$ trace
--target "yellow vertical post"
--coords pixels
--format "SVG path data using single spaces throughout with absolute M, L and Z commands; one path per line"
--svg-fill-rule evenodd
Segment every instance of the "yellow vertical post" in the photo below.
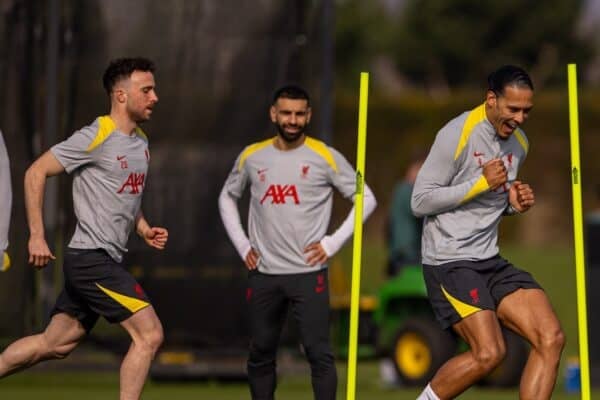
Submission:
M 568 64 L 568 82 L 570 129 L 571 168 L 573 207 L 575 252 L 577 296 L 578 328 L 579 338 L 579 349 L 581 380 L 581 399 L 590 400 L 590 386 L 588 344 L 587 309 L 587 305 L 584 250 L 583 235 L 582 198 L 581 193 L 582 177 L 581 179 L 578 109 L 576 64 Z
M 349 343 L 347 379 L 347 400 L 354 400 L 356 389 L 356 370 L 358 338 L 358 328 L 361 272 L 362 232 L 364 182 L 366 139 L 367 113 L 368 103 L 368 88 L 369 74 L 363 71 L 360 76 L 360 88 L 357 151 L 356 174 L 355 217 L 354 231 L 351 294 L 350 314 Z

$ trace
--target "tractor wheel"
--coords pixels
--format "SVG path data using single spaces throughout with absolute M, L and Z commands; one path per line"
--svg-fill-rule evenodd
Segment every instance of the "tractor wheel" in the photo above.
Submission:
M 423 385 L 429 382 L 439 367 L 446 361 L 455 354 L 457 347 L 457 339 L 448 331 L 443 330 L 435 320 L 427 318 L 411 318 L 404 323 L 396 335 L 391 351 L 391 356 L 399 378 L 403 384 L 408 386 Z
M 502 328 L 502 331 L 506 346 L 506 354 L 504 359 L 498 367 L 489 375 L 483 379 L 482 384 L 497 387 L 510 387 L 519 385 L 521 375 L 529 354 L 529 346 L 525 340 L 518 335 L 508 329 Z

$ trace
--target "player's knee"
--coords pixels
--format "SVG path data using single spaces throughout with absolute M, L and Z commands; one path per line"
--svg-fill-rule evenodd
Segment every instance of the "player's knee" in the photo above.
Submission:
M 270 361 L 275 359 L 277 350 L 277 344 L 270 343 L 266 342 L 262 342 L 252 341 L 250 345 L 249 354 L 250 359 L 256 362 L 261 362 Z
M 484 372 L 489 372 L 499 365 L 506 355 L 506 350 L 504 342 L 491 345 L 481 347 L 477 352 L 473 352 L 474 357 L 480 368 Z
M 138 339 L 134 339 L 135 345 L 148 352 L 156 353 L 162 344 L 164 339 L 162 328 L 159 326 L 144 332 Z
M 547 353 L 559 356 L 563 349 L 566 341 L 565 333 L 559 328 L 555 329 L 547 330 L 543 330 L 539 332 L 537 341 L 534 345 L 539 351 L 543 353 Z
M 304 348 L 305 352 L 310 364 L 322 368 L 328 368 L 334 365 L 334 356 L 330 346 L 324 343 L 325 344 L 321 344 L 306 346 Z
M 154 353 L 159 349 L 162 344 L 164 340 L 164 334 L 162 329 L 160 326 L 154 329 L 153 329 L 145 335 L 145 340 L 150 350 Z

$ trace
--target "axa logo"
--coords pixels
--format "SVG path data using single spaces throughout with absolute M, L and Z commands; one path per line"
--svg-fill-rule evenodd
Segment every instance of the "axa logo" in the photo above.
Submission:
M 145 173 L 139 173 L 131 172 L 128 177 L 121 187 L 117 192 L 119 194 L 123 193 L 124 191 L 129 190 L 129 191 L 125 193 L 132 194 L 139 194 L 143 190 L 145 179 Z
M 292 201 L 296 204 L 300 204 L 298 193 L 295 185 L 287 185 L 271 184 L 267 189 L 260 202 L 262 205 L 269 197 L 271 200 L 270 204 L 285 204 L 288 200 Z

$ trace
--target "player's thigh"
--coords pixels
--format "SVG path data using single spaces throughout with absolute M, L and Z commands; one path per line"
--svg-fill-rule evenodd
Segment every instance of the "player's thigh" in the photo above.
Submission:
M 563 335 L 560 323 L 545 292 L 540 289 L 519 289 L 502 298 L 497 310 L 498 317 L 502 324 L 524 337 L 531 343 L 535 345 L 544 337 L 551 336 L 561 336 Z
M 68 352 L 74 348 L 86 335 L 86 331 L 80 320 L 65 313 L 59 313 L 54 315 L 53 315 L 43 334 L 48 347 L 52 349 L 56 349 Z
M 94 250 L 69 250 L 71 262 L 65 264 L 65 276 L 69 290 L 70 297 L 75 299 L 96 314 L 102 316 L 111 323 L 121 323 L 143 309 L 151 305 L 150 300 L 139 283 L 135 279 L 124 267 L 121 263 L 114 260 L 104 250 L 96 249 Z
M 437 266 L 423 265 L 423 275 L 427 287 L 428 297 L 437 320 L 445 330 L 470 316 L 484 310 L 495 311 L 495 301 L 487 285 L 486 276 L 474 262 L 468 261 L 459 261 Z
M 281 281 L 283 277 L 279 276 L 264 274 L 257 271 L 251 271 L 248 276 L 248 284 L 246 297 L 247 301 L 249 316 L 250 334 L 253 343 L 261 347 L 270 346 L 276 346 L 287 314 L 288 306 L 288 300 L 281 287 Z
M 326 269 L 309 273 L 295 275 L 289 285 L 288 290 L 291 300 L 293 316 L 299 328 L 302 341 L 305 346 L 326 343 L 329 341 L 329 327 L 330 317 L 329 294 L 328 271 Z
M 468 343 L 472 351 L 477 354 L 487 352 L 504 353 L 505 346 L 501 330 L 500 324 L 494 311 L 488 310 L 482 310 L 466 317 L 453 325 L 453 329 Z
M 153 307 L 151 305 L 136 312 L 128 318 L 120 323 L 123 328 L 127 331 L 134 341 L 141 340 L 155 342 L 162 342 L 163 334 L 163 330 L 162 325 Z

